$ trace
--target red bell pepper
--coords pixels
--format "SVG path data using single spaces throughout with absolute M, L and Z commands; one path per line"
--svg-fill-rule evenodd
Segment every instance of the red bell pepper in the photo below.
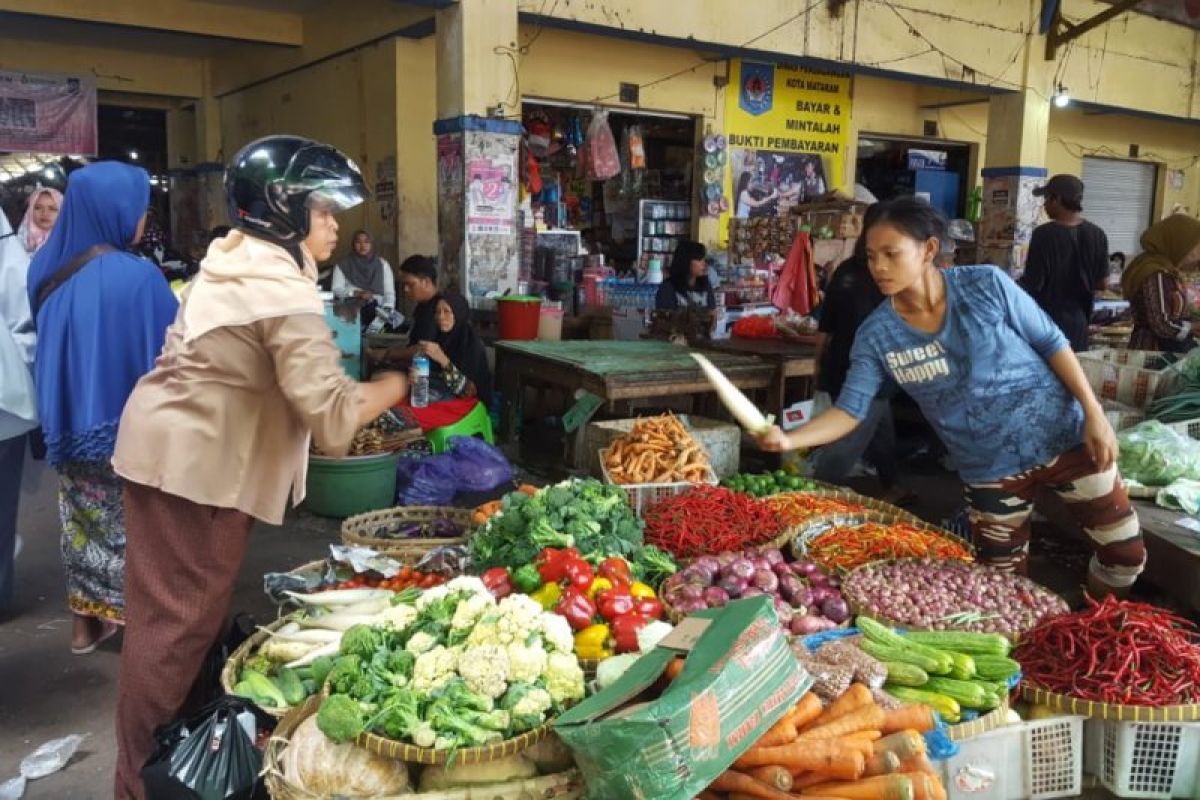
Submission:
M 514 589 L 508 569 L 504 567 L 493 567 L 482 574 L 481 579 L 492 595 L 498 600 L 508 596 L 513 593 Z
M 579 631 L 591 625 L 596 612 L 596 607 L 586 595 L 572 587 L 567 587 L 555 608 L 555 612 L 564 617 L 575 631 Z
M 597 606 L 604 619 L 611 621 L 620 616 L 629 613 L 634 610 L 634 599 L 627 587 L 618 586 L 597 595 Z
M 544 548 L 538 555 L 536 564 L 539 572 L 544 582 L 553 583 L 559 583 L 566 579 L 566 565 L 572 561 L 580 558 L 579 552 L 573 548 L 560 549 L 550 548 Z
M 646 598 L 634 597 L 634 612 L 655 620 L 662 618 L 664 611 L 663 603 L 655 598 Z
M 617 652 L 622 653 L 636 652 L 640 650 L 637 638 L 637 634 L 651 621 L 649 618 L 635 612 L 630 612 L 618 616 L 610 621 L 610 633 Z
M 599 575 L 608 579 L 615 585 L 629 586 L 633 581 L 631 570 L 627 561 L 620 557 L 610 557 L 603 560 L 600 564 L 598 570 Z
M 570 558 L 565 565 L 565 578 L 571 587 L 585 593 L 590 588 L 595 576 L 591 565 L 581 558 Z

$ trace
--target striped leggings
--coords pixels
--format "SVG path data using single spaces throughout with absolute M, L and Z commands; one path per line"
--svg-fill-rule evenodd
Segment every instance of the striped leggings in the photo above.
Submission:
M 1102 582 L 1115 588 L 1131 586 L 1144 567 L 1146 553 L 1138 519 L 1115 466 L 1100 472 L 1082 446 L 1060 456 L 1046 464 L 995 482 L 967 485 L 967 498 L 972 531 L 980 562 L 1004 571 L 1025 574 L 1030 538 L 1030 521 L 1035 495 L 1040 488 L 1048 487 L 1064 501 L 1069 511 L 1088 536 L 1093 548 L 1089 571 Z

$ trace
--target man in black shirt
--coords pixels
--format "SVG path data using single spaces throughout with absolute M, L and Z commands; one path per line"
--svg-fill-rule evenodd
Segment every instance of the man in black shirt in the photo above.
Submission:
M 390 362 L 406 362 L 411 360 L 416 353 L 418 344 L 422 341 L 433 341 L 436 337 L 437 331 L 435 319 L 436 303 L 434 299 L 438 294 L 436 266 L 430 257 L 414 254 L 403 261 L 400 266 L 400 277 L 404 295 L 415 304 L 410 318 L 411 322 L 408 347 L 391 347 L 387 353 L 386 360 Z
M 1084 184 L 1078 178 L 1066 174 L 1053 176 L 1045 185 L 1034 190 L 1036 196 L 1044 197 L 1044 208 L 1051 221 L 1036 228 L 1030 242 L 1025 269 L 1021 284 L 1063 331 L 1076 352 L 1088 349 L 1088 328 L 1094 305 L 1094 292 L 1103 287 L 1108 267 L 1108 240 L 1103 230 L 1082 218 Z

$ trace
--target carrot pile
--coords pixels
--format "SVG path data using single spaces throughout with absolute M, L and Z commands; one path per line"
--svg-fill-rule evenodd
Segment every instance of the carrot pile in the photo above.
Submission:
M 851 500 L 833 497 L 823 497 L 803 492 L 789 492 L 774 495 L 764 500 L 767 504 L 777 511 L 787 525 L 796 525 L 816 516 L 829 514 L 860 513 L 866 510 L 864 506 Z
M 946 800 L 946 791 L 926 755 L 925 742 L 920 734 L 934 728 L 934 714 L 928 706 L 917 704 L 891 710 L 881 709 L 866 686 L 857 682 L 825 709 L 815 694 L 809 692 L 700 796 L 704 800 L 939 800 Z
M 868 522 L 858 525 L 833 527 L 815 537 L 806 545 L 806 557 L 825 568 L 848 571 L 873 561 L 910 558 L 926 558 L 949 561 L 972 561 L 973 557 L 967 548 L 952 538 L 950 534 L 942 534 L 907 523 L 884 524 Z
M 605 454 L 605 466 L 613 483 L 624 484 L 702 482 L 711 475 L 711 466 L 707 455 L 674 414 L 638 419 L 629 433 L 615 440 Z

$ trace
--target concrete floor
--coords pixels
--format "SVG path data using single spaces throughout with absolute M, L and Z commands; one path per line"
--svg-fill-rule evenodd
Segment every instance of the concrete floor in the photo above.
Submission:
M 25 544 L 17 563 L 17 595 L 15 611 L 0 622 L 0 783 L 17 774 L 20 760 L 45 741 L 76 732 L 88 735 L 80 751 L 63 771 L 29 784 L 25 797 L 31 800 L 100 800 L 110 797 L 115 748 L 112 734 L 120 639 L 116 637 L 92 655 L 78 657 L 69 652 L 70 616 L 66 606 L 53 473 L 42 464 L 27 463 L 26 485 L 21 504 L 19 529 Z M 236 586 L 234 610 L 251 613 L 260 621 L 272 619 L 275 611 L 260 589 L 263 572 L 284 570 L 323 556 L 329 543 L 337 539 L 338 523 L 298 512 L 282 527 L 258 525 Z M 959 492 L 949 476 L 913 473 L 905 477 L 923 499 L 915 511 L 935 523 L 957 507 Z M 1068 597 L 1078 591 L 1078 572 L 1061 567 L 1061 557 L 1044 553 L 1035 558 L 1035 575 Z M 1104 791 L 1090 791 L 1083 796 L 1095 800 L 1110 796 Z

